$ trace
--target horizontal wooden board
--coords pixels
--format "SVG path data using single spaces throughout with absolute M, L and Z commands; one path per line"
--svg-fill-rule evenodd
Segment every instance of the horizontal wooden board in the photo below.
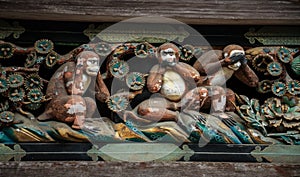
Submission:
M 254 176 L 266 177 L 273 176 L 271 177 L 284 176 L 298 176 L 300 171 L 299 164 L 277 164 L 255 163 L 233 163 L 199 162 L 169 162 L 135 163 L 109 162 L 80 162 L 70 161 L 68 162 L 0 162 L 0 176 L 14 177 L 15 176 L 41 176 L 45 177 L 62 176 L 71 176 L 75 177 L 80 176 L 118 176 L 122 177 L 127 176 L 151 176 L 155 177 L 166 176 L 209 176 L 211 177 L 226 176 L 230 177 L 235 176 L 243 177 Z
M 174 18 L 189 24 L 255 24 L 300 25 L 300 0 L 250 0 L 214 0 L 210 1 L 206 0 L 187 0 L 183 1 L 169 0 L 150 0 L 146 1 L 132 0 L 106 0 L 102 1 L 94 0 L 85 1 L 79 0 L 64 0 L 60 1 L 44 0 L 34 1 L 36 0 L 0 0 L 0 18 L 15 19 L 49 20 L 64 21 L 115 22 L 133 17 L 155 15 Z

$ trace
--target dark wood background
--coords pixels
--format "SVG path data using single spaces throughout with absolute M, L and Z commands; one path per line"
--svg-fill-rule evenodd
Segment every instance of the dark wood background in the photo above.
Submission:
M 173 18 L 189 24 L 254 24 L 291 25 L 300 24 L 300 0 L 210 0 L 186 0 L 182 1 L 174 0 L 124 0 L 107 0 L 103 1 L 99 0 L 38 0 L 0 0 L 0 18 L 20 19 L 43 20 L 68 21 L 110 22 L 115 22 L 133 17 L 142 16 L 156 15 Z

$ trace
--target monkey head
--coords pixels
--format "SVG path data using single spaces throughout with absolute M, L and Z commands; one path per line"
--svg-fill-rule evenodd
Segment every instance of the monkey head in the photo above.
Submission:
M 223 51 L 223 57 L 225 58 L 225 62 L 228 63 L 228 68 L 229 68 L 236 71 L 237 70 L 239 69 L 241 65 L 246 63 L 247 61 L 245 57 L 245 52 L 244 50 L 241 46 L 237 45 L 236 45 L 232 44 L 234 45 L 229 45 L 224 48 Z
M 89 51 L 82 51 L 77 57 L 77 61 L 76 68 L 80 70 L 84 71 L 90 76 L 97 76 L 98 71 L 100 67 L 99 65 L 100 59 L 100 58 L 95 52 Z
M 166 44 L 162 44 L 157 50 L 157 57 L 160 64 L 165 64 L 171 66 L 177 65 L 175 64 L 178 63 L 179 59 L 179 50 L 177 46 L 171 43 L 164 43 Z

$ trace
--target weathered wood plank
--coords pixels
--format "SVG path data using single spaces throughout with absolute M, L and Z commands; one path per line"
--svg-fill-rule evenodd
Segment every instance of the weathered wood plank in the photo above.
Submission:
M 8 163 L 0 162 L 0 176 L 7 176 L 11 177 L 18 176 L 41 176 L 45 177 L 62 176 L 116 176 L 116 177 L 121 176 L 123 177 L 128 176 L 151 176 L 155 177 L 168 176 L 208 176 L 212 177 L 217 176 L 226 176 L 230 177 L 235 176 L 243 177 L 254 176 L 267 177 L 271 176 L 273 177 L 282 176 L 287 177 L 294 176 L 298 176 L 300 171 L 300 164 L 288 164 L 290 165 L 281 164 L 245 163 L 232 163 L 198 162 L 162 162 L 140 163 L 103 162 L 74 162 L 69 161 L 67 162 L 6 162 Z
M 33 0 L 0 0 L 0 18 L 21 19 L 46 20 L 72 21 L 115 22 L 132 17 L 143 16 L 156 15 L 174 18 L 190 24 L 267 24 L 300 25 L 300 0 L 267 0 L 263 1 L 259 0 L 235 0 L 231 1 L 227 0 L 216 0 L 212 1 L 200 0 L 187 0 L 183 1 L 169 0 L 155 0 L 143 1 L 133 0 L 119 1 L 107 0 L 103 1 L 91 0 L 88 1 L 76 0 L 69 1 L 65 0 L 60 1 L 42 0 L 37 1 Z

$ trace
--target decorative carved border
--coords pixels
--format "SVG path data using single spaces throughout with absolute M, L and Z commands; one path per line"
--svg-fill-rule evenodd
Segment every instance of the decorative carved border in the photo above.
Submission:
M 22 157 L 26 156 L 26 151 L 23 150 L 18 144 L 14 145 L 13 149 L 12 149 L 4 144 L 0 144 L 0 161 L 10 161 L 13 157 L 14 159 L 14 161 L 19 161 L 23 158 Z
M 248 32 L 243 35 L 248 39 L 251 44 L 255 44 L 256 42 L 257 41 L 265 45 L 300 45 L 300 27 L 276 27 L 276 28 L 269 26 L 264 26 L 266 27 L 258 28 L 260 29 L 250 28 Z
M 142 41 L 146 41 L 152 43 L 164 43 L 164 42 L 177 40 L 181 42 L 190 35 L 185 29 L 181 28 L 176 29 L 168 25 L 165 25 L 164 30 L 160 31 L 145 28 L 141 27 L 137 29 L 130 29 L 114 30 L 103 31 L 106 27 L 110 26 L 106 24 L 99 25 L 97 28 L 94 24 L 90 24 L 87 29 L 83 30 L 84 35 L 88 36 L 90 40 L 97 36 L 98 37 L 103 41 L 108 42 L 114 42 L 112 43 L 119 42 L 128 42 L 128 36 L 130 36 L 137 40 L 135 41 L 137 42 Z M 101 31 L 101 37 L 96 35 L 100 33 Z
M 3 20 L 0 20 L 0 39 L 4 39 L 8 37 L 12 34 L 15 39 L 18 39 L 19 38 L 21 34 L 25 32 L 25 28 L 21 26 L 20 26 L 18 22 L 13 22 L 11 26 L 8 22 L 7 22 Z

